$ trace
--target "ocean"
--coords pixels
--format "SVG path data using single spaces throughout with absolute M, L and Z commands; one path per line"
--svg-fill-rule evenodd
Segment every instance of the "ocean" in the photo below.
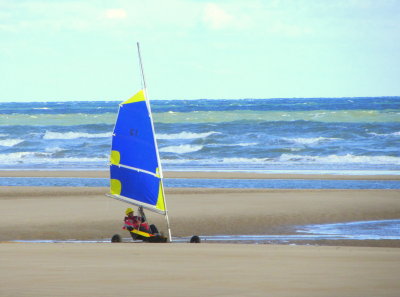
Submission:
M 193 171 L 239 171 L 283 173 L 386 174 L 400 174 L 400 97 L 370 97 L 366 98 L 318 98 L 211 100 L 207 99 L 191 100 L 152 100 L 151 104 L 162 165 L 164 170 Z M 107 170 L 112 133 L 119 102 L 109 101 L 76 102 L 66 102 L 0 103 L 0 169 Z

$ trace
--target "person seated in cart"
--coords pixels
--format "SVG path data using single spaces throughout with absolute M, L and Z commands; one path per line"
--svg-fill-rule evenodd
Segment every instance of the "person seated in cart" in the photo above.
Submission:
M 158 234 L 158 231 L 155 225 L 149 225 L 146 221 L 146 219 L 144 215 L 143 208 L 140 207 L 138 211 L 142 213 L 142 216 L 135 216 L 132 208 L 127 208 L 125 212 L 126 215 L 124 219 L 124 224 L 123 229 L 127 229 L 127 230 L 131 231 L 134 229 L 152 234 Z

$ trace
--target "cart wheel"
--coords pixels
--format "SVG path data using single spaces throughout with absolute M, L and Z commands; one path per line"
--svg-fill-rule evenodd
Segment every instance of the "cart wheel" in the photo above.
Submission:
M 116 234 L 112 236 L 111 241 L 113 243 L 117 243 L 122 242 L 122 238 L 121 237 L 119 234 Z
M 201 241 L 200 237 L 196 235 L 195 235 L 191 237 L 190 242 L 191 243 L 200 243 Z

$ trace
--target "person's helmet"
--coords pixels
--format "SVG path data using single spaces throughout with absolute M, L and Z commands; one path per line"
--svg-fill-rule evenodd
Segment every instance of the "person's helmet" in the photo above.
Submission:
M 125 212 L 126 215 L 130 214 L 128 213 L 133 213 L 134 212 L 132 208 L 127 208 Z

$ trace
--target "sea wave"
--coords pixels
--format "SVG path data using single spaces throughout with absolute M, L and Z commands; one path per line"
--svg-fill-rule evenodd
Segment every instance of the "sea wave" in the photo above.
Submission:
M 167 139 L 165 140 L 174 139 L 190 139 L 205 138 L 211 135 L 216 134 L 220 134 L 219 132 L 215 132 L 213 131 L 201 133 L 185 132 L 184 130 L 184 132 L 172 134 L 156 134 L 156 138 L 159 139 Z
M 16 113 L 12 114 L 2 114 L 0 117 L 0 126 L 19 126 L 23 125 L 30 126 L 63 126 L 80 125 L 103 124 L 114 124 L 116 117 L 117 113 L 103 113 L 97 114 L 75 113 L 47 114 L 19 114 Z
M 74 132 L 64 132 L 66 133 L 58 132 L 46 131 L 43 137 L 43 139 L 48 139 L 46 140 L 53 139 L 67 139 L 88 138 L 100 138 L 111 137 L 112 133 L 111 132 L 105 133 L 94 133 Z
M 160 149 L 160 152 L 171 153 L 183 154 L 195 152 L 200 150 L 204 147 L 200 145 L 180 145 L 178 146 L 170 146 L 164 147 Z
M 323 110 L 301 111 L 270 111 L 238 110 L 236 111 L 202 111 L 180 112 L 153 112 L 153 118 L 155 123 L 167 123 L 171 124 L 176 123 L 218 123 L 240 121 L 256 121 L 260 122 L 293 121 L 332 122 L 362 123 L 367 122 L 371 123 L 386 122 L 400 122 L 400 113 L 396 110 Z M 53 125 L 62 126 L 70 126 L 72 122 L 76 125 L 101 124 L 115 124 L 116 113 L 105 112 L 97 114 L 89 113 L 47 114 L 5 114 L 0 117 L 0 126 L 11 125 L 22 125 L 20 124 L 35 126 L 49 126 Z
M 381 110 L 377 111 L 365 110 L 324 110 L 302 111 L 255 111 L 242 110 L 238 111 L 203 111 L 164 113 L 155 113 L 154 118 L 155 122 L 164 123 L 217 123 L 239 121 L 252 121 L 265 122 L 288 121 L 301 121 L 324 122 L 346 122 L 350 123 L 377 122 L 400 122 L 400 113 L 396 110 Z
M 3 139 L 5 140 L 0 140 L 0 146 L 8 147 L 12 147 L 24 141 L 23 139 Z

